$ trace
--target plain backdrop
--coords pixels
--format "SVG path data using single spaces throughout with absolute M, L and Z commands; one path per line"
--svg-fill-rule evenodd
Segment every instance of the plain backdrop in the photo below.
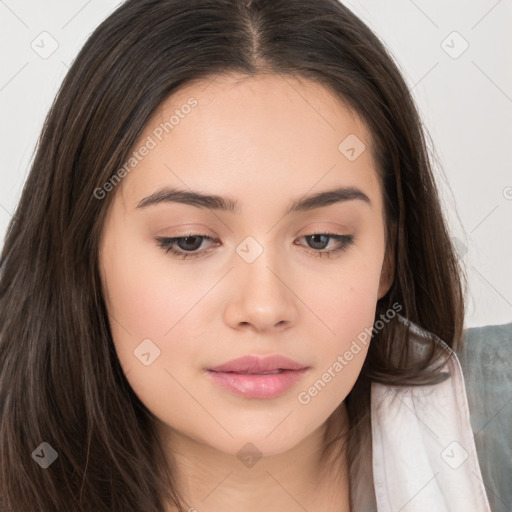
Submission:
M 512 322 L 512 159 L 510 150 L 512 143 L 512 39 L 509 32 L 512 22 L 512 2 L 505 0 L 480 1 L 368 0 L 345 2 L 347 6 L 372 28 L 391 52 L 411 89 L 432 144 L 431 149 L 443 200 L 461 260 L 467 269 L 468 287 L 466 326 Z M 117 0 L 0 0 L 0 193 L 0 242 L 2 246 L 7 227 L 27 176 L 43 121 L 69 66 L 92 31 L 121 3 Z

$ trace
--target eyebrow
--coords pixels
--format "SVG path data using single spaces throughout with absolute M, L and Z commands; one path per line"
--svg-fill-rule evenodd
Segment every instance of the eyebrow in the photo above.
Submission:
M 201 208 L 238 213 L 241 208 L 241 204 L 235 199 L 216 195 L 204 194 L 194 191 L 167 187 L 163 187 L 139 202 L 136 208 L 144 208 L 153 205 L 170 202 L 185 204 Z M 355 187 L 341 187 L 335 189 L 317 193 L 294 200 L 290 204 L 286 210 L 285 215 L 290 213 L 307 211 L 328 206 L 337 203 L 341 203 L 353 200 L 360 200 L 371 205 L 369 197 L 359 189 Z

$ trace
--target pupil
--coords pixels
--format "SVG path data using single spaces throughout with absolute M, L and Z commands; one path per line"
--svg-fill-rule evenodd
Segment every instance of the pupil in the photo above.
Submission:
M 322 242 L 319 242 L 315 241 L 315 238 L 318 237 L 322 237 L 327 238 L 327 235 L 319 234 L 314 234 L 316 235 L 311 235 L 311 237 L 313 240 L 313 245 L 316 243 L 320 243 L 320 245 L 325 245 L 326 241 Z M 326 247 L 314 247 L 312 248 L 321 249 Z
M 201 243 L 201 237 L 197 236 L 191 236 L 189 237 L 185 237 L 181 240 L 180 240 L 178 244 L 182 250 L 196 250 L 200 247 Z M 192 247 L 186 245 L 189 244 L 190 246 L 190 240 L 194 241 L 195 238 L 196 242 L 195 245 L 192 241 Z

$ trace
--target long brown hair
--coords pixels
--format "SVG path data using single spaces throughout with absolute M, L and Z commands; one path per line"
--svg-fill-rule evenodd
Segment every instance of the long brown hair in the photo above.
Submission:
M 129 386 L 114 349 L 98 271 L 98 243 L 106 213 L 115 193 L 100 200 L 93 194 L 121 168 L 147 121 L 164 99 L 192 81 L 213 79 L 216 75 L 237 72 L 251 76 L 261 73 L 291 74 L 321 83 L 351 107 L 371 129 L 373 150 L 385 198 L 388 243 L 395 251 L 394 281 L 388 293 L 377 304 L 375 320 L 398 303 L 403 316 L 458 349 L 463 327 L 463 280 L 441 210 L 422 124 L 407 86 L 387 50 L 367 26 L 347 8 L 335 0 L 127 0 L 94 31 L 74 61 L 47 116 L 32 167 L 8 230 L 1 257 L 0 292 L 0 495 L 2 511 L 130 511 L 163 512 L 165 500 L 182 510 L 177 490 L 173 485 L 173 468 L 167 463 L 155 432 L 155 418 Z M 369 386 L 372 381 L 400 385 L 418 385 L 438 382 L 446 377 L 438 371 L 447 352 L 437 344 L 415 361 L 409 346 L 409 330 L 395 319 L 374 332 L 361 375 L 345 401 L 351 422 L 349 464 L 355 467 L 358 457 L 372 457 L 357 449 L 368 426 L 370 405 Z M 46 441 L 59 456 L 46 470 L 36 464 L 33 454 Z

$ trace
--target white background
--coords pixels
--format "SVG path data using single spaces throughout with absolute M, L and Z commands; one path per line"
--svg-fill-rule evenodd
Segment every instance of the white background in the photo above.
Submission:
M 390 50 L 409 84 L 432 142 L 437 175 L 453 235 L 458 239 L 459 254 L 467 269 L 469 288 L 466 324 L 472 326 L 512 322 L 512 174 L 511 170 L 512 122 L 512 39 L 509 34 L 512 23 L 512 3 L 507 0 L 449 2 L 417 0 L 365 0 L 345 3 L 372 28 Z M 2 242 L 28 172 L 37 140 L 48 109 L 72 61 L 89 35 L 119 4 L 119 0 L 31 0 L 0 0 L 0 204 L 0 236 Z M 48 58 L 41 58 L 31 45 L 42 45 L 41 37 L 52 37 L 59 45 Z M 45 30 L 52 36 L 40 36 Z M 48 50 L 51 39 L 44 45 Z

